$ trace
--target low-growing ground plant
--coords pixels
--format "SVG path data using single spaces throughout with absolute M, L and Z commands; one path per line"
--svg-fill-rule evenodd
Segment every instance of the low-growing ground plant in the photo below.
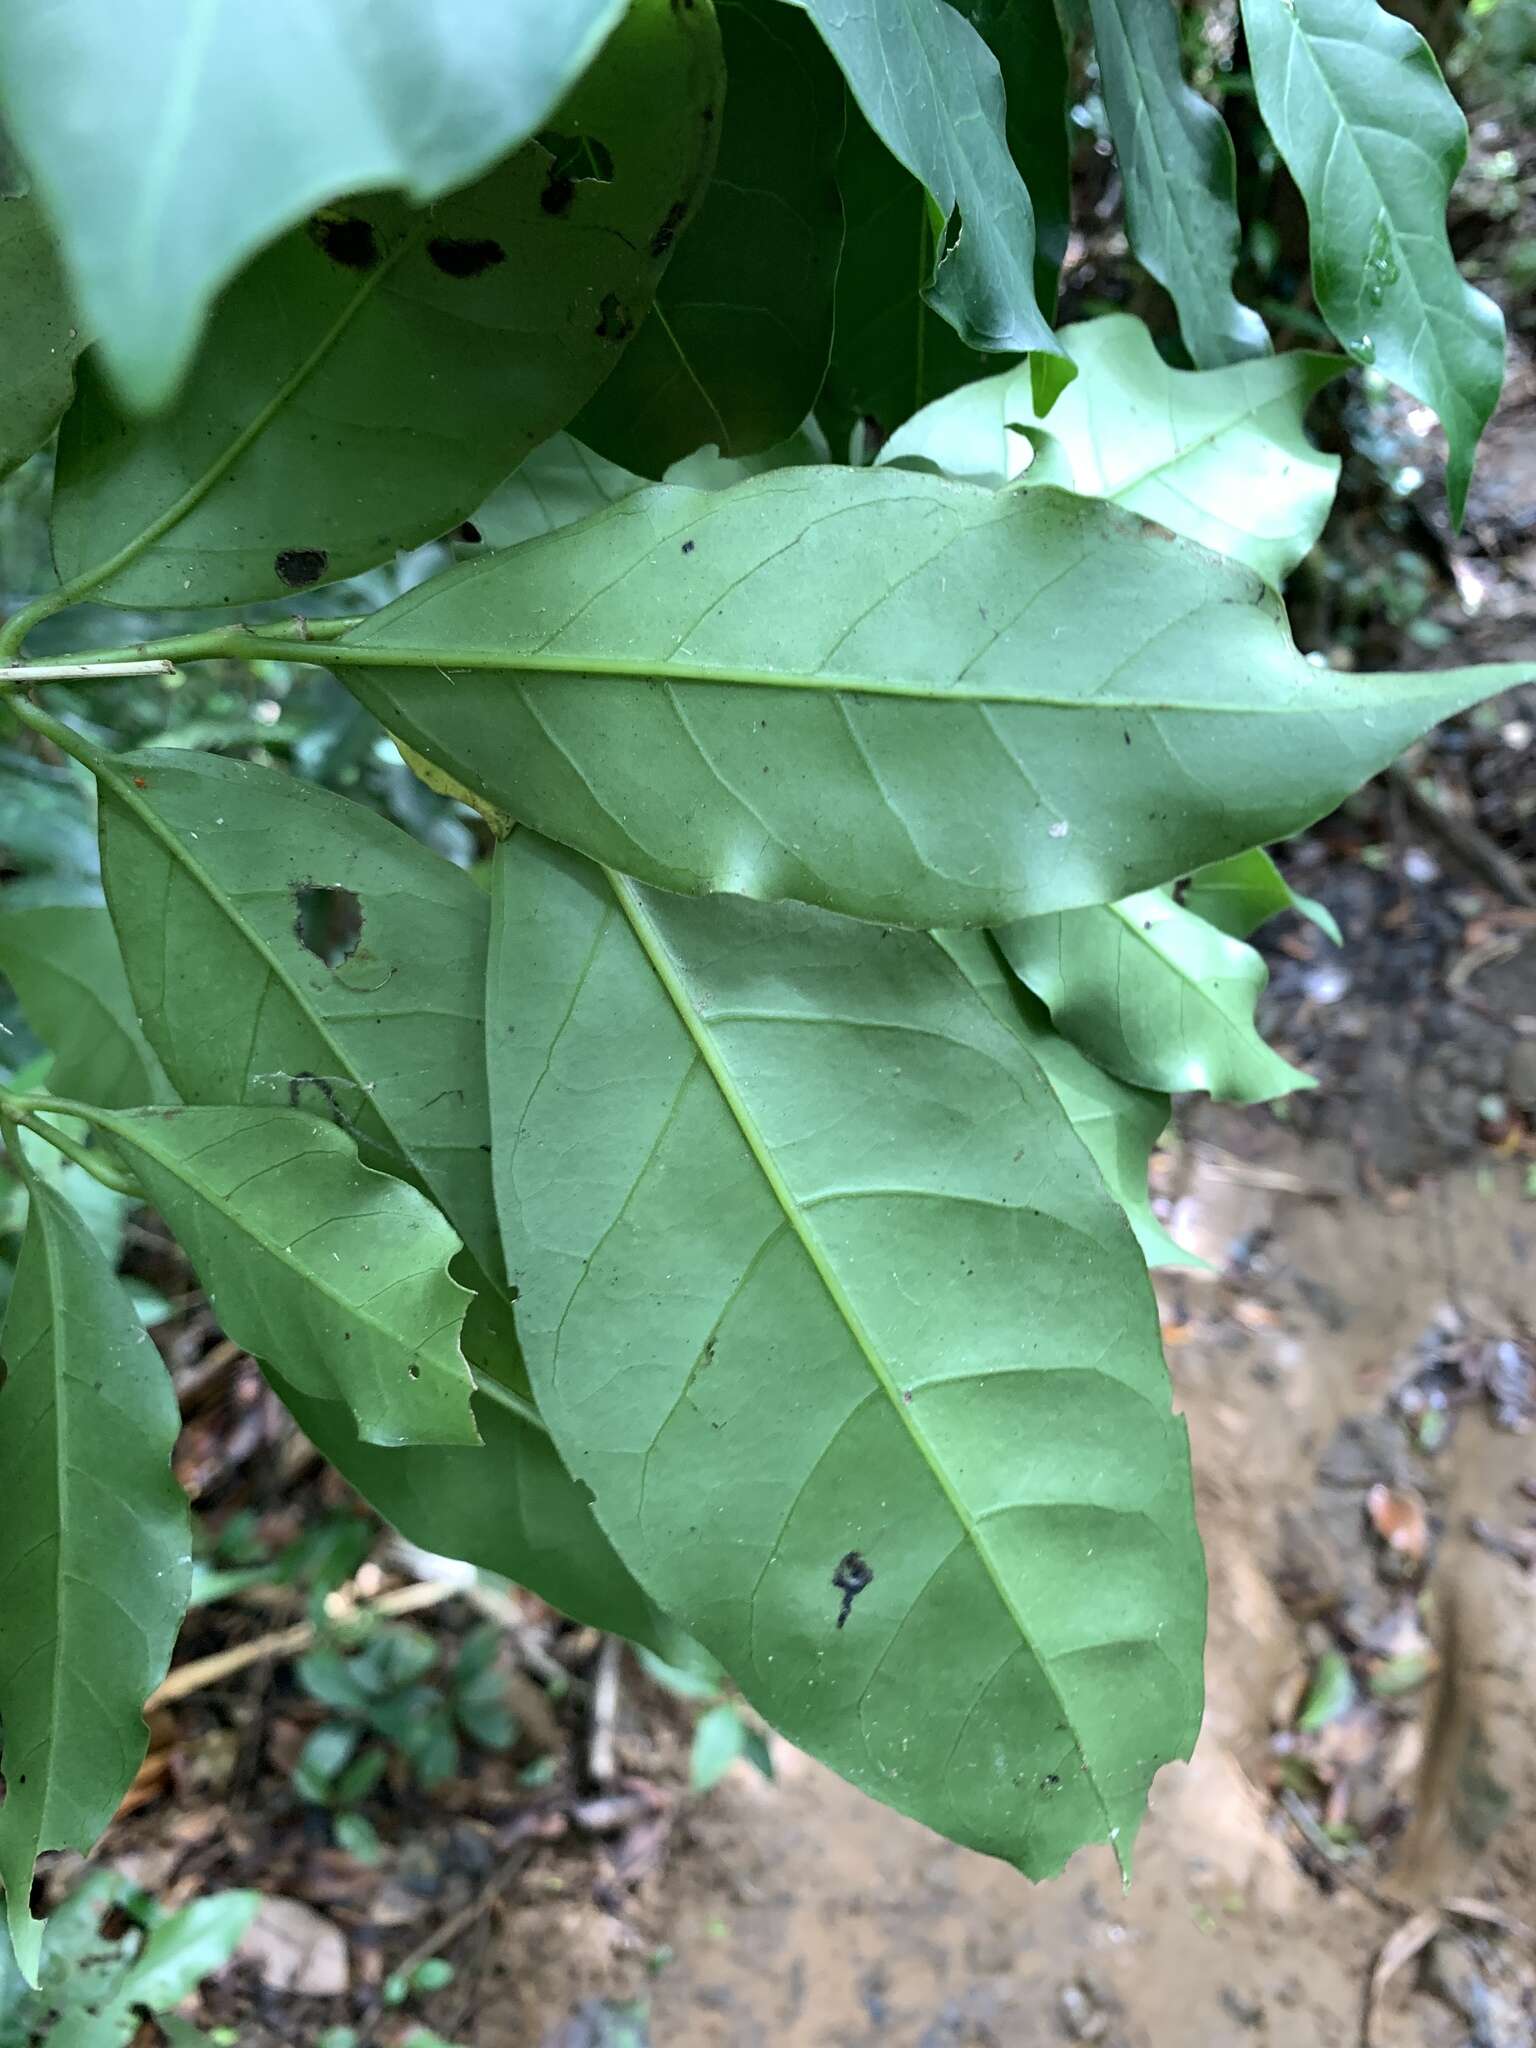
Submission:
M 1500 314 L 1456 273 L 1443 218 L 1466 130 L 1424 43 L 1372 0 L 1241 0 L 1253 101 L 1310 219 L 1310 323 L 1339 349 L 1281 351 L 1233 284 L 1240 239 L 1229 128 L 1186 81 L 1167 0 L 1094 0 L 1066 34 L 1049 0 L 562 0 L 561 6 L 323 1 L 240 10 L 71 0 L 1 14 L 0 462 L 51 495 L 52 580 L 0 630 L 8 772 L 94 811 L 96 835 L 6 892 L 0 960 L 44 1053 L 0 1090 L 5 1150 L 26 1191 L 0 1391 L 0 1866 L 17 1964 L 36 1982 L 45 1937 L 29 1906 L 39 1853 L 93 1844 L 133 1776 L 192 1581 L 170 1383 L 79 1187 L 154 1209 L 181 1243 L 228 1337 L 253 1353 L 314 1443 L 414 1543 L 494 1569 L 676 1666 L 700 1643 L 757 1714 L 879 1797 L 1039 1878 L 1104 1839 L 1127 1867 L 1152 1778 L 1200 1726 L 1205 1574 L 1147 1265 L 1181 1257 L 1148 1203 L 1145 1165 L 1178 1089 L 1264 1102 L 1305 1081 L 1255 1034 L 1256 925 L 1294 900 L 1269 855 L 1429 728 L 1536 669 L 1335 673 L 1297 652 L 1279 591 L 1325 520 L 1338 469 L 1302 425 L 1315 393 L 1360 364 L 1440 415 L 1454 518 L 1501 381 Z M 1054 320 L 1071 195 L 1067 102 L 1087 81 L 1118 158 L 1127 234 L 1167 316 Z M 263 664 L 272 716 L 208 707 L 176 746 L 123 745 L 103 699 Z M 339 1717 L 309 1795 L 334 1803 L 400 1688 L 362 1654 L 309 1672 Z M 336 678 L 361 802 L 316 782 L 281 707 L 309 670 Z M 726 1705 L 709 1726 L 734 1755 L 758 1739 Z M 487 1735 L 470 1672 L 457 1720 Z

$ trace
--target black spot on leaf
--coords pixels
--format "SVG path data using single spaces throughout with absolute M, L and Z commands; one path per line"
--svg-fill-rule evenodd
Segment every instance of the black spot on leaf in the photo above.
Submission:
M 331 211 L 314 215 L 306 226 L 311 241 L 331 260 L 347 270 L 366 271 L 375 266 L 381 256 L 373 224 L 359 216 L 340 216 Z
M 363 928 L 363 912 L 359 897 L 349 889 L 304 883 L 293 887 L 295 910 L 294 933 L 302 947 L 333 970 L 349 960 L 356 950 Z
M 653 257 L 660 257 L 670 248 L 687 215 L 688 205 L 686 200 L 677 200 L 669 210 L 666 216 L 651 238 L 650 252 Z
M 274 568 L 280 579 L 291 588 L 302 588 L 318 582 L 324 574 L 328 564 L 328 551 L 318 548 L 291 548 L 278 551 L 274 560 Z
M 838 1630 L 844 1626 L 851 1612 L 854 1599 L 871 1584 L 874 1574 L 872 1568 L 861 1553 L 856 1550 L 847 1553 L 841 1558 L 833 1574 L 831 1584 L 844 1595 L 836 1623 Z
M 634 322 L 628 309 L 615 293 L 609 292 L 603 299 L 600 306 L 600 318 L 595 330 L 597 337 L 618 342 L 626 341 L 634 332 Z
M 505 261 L 505 252 L 500 244 L 488 238 L 468 239 L 436 237 L 427 243 L 427 257 L 441 273 L 456 280 L 472 279 Z
M 683 542 L 681 548 L 681 552 L 685 555 L 693 553 L 696 547 L 696 542 L 692 539 L 688 539 Z

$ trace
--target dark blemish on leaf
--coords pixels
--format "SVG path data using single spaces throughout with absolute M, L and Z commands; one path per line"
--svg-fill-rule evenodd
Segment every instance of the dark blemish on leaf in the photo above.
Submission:
M 149 786 L 146 778 L 137 775 L 132 777 L 133 787 L 140 789 L 144 789 Z
M 604 296 L 600 306 L 600 318 L 595 330 L 597 337 L 618 342 L 626 341 L 634 332 L 634 322 L 628 309 L 615 293 L 610 292 Z
M 414 1381 L 419 1380 L 420 1376 L 420 1366 L 413 1363 L 408 1369 L 408 1377 Z
M 505 251 L 496 241 L 486 238 L 470 239 L 435 237 L 427 243 L 427 257 L 440 272 L 457 280 L 474 279 L 505 260 Z
M 328 564 L 328 551 L 317 548 L 293 548 L 281 550 L 275 556 L 274 567 L 279 578 L 291 588 L 302 588 L 316 583 L 323 575 Z
M 687 216 L 689 203 L 685 200 L 678 200 L 672 205 L 663 221 L 652 236 L 650 244 L 650 252 L 653 257 L 660 257 L 670 248 Z
M 1040 1789 L 1047 1792 L 1052 1792 L 1060 1788 L 1061 1782 L 1059 1775 L 1051 1773 L 1042 1778 Z
M 340 217 L 333 213 L 319 213 L 306 224 L 309 238 L 324 255 L 342 267 L 357 271 L 365 271 L 375 266 L 380 254 L 374 228 L 370 222 L 358 216 Z
M 913 1399 L 913 1394 L 911 1390 L 903 1390 L 902 1395 L 902 1400 L 904 1405 L 910 1405 Z
M 464 544 L 477 545 L 481 543 L 483 537 L 479 528 L 471 520 L 464 520 L 457 530 L 456 538 Z
M 851 1612 L 853 1601 L 873 1581 L 873 1570 L 860 1552 L 853 1550 L 844 1555 L 835 1569 L 831 1583 L 843 1596 L 841 1608 L 837 1617 L 836 1625 L 839 1630 L 844 1626 Z
M 716 110 L 713 105 L 706 105 L 701 111 L 701 120 L 705 126 L 712 125 L 716 117 Z
M 696 543 L 692 538 L 682 543 L 681 552 L 685 555 L 693 553 L 696 547 Z
M 1145 518 L 1142 522 L 1144 530 L 1159 539 L 1168 542 L 1174 542 L 1177 538 L 1172 529 L 1156 521 Z
M 1124 743 L 1129 747 L 1132 743 L 1131 735 L 1128 730 L 1123 730 L 1123 735 Z
M 514 1303 L 520 1299 L 520 1287 L 514 1284 L 509 1286 L 507 1290 L 507 1298 Z
M 299 882 L 291 890 L 295 907 L 294 934 L 301 946 L 333 970 L 353 958 L 363 929 L 363 912 L 359 897 L 350 889 Z M 314 1075 L 300 1075 L 297 1080 L 317 1082 L 329 1095 L 327 1084 Z

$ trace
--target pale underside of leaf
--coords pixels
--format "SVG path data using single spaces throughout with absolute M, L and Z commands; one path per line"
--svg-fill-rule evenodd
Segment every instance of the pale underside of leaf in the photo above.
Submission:
M 1314 1083 L 1263 1043 L 1254 1025 L 1254 1007 L 1268 979 L 1263 959 L 1240 940 L 1220 932 L 1158 889 L 1119 901 L 1013 923 L 997 930 L 998 943 L 1021 979 L 1047 1004 L 1055 1027 L 1105 1070 L 1138 1087 L 1170 1092 L 1206 1090 L 1219 1099 L 1260 1102 Z
M 483 970 L 487 917 L 484 894 L 466 875 L 361 806 L 281 772 L 179 751 L 149 750 L 100 764 L 102 872 L 142 1025 L 188 1101 L 300 1108 L 338 1119 L 379 1161 L 418 1176 L 483 1267 L 494 1271 L 497 1254 L 488 1160 L 488 1122 L 483 1067 Z M 354 946 L 333 964 L 308 949 L 299 931 L 303 898 L 314 890 L 347 892 L 361 921 Z
M 366 621 L 332 650 L 340 676 L 411 747 L 508 815 L 644 881 L 675 889 L 798 898 L 861 916 L 930 928 L 984 923 L 1118 897 L 1301 827 L 1343 798 L 1437 719 L 1519 678 L 1518 666 L 1381 678 L 1318 670 L 1294 649 L 1279 601 L 1255 574 L 1114 507 L 1050 489 L 1000 494 L 908 472 L 782 470 L 722 492 L 641 491 L 594 518 L 433 580 Z
M 1084 1840 L 1111 1838 L 1127 1854 L 1152 1772 L 1191 1742 L 1197 1721 L 1204 1582 L 1190 1508 L 1184 1428 L 1170 1413 L 1149 1287 L 1135 1242 L 1033 1062 L 930 940 L 796 910 L 663 897 L 518 834 L 497 853 L 490 998 L 491 1062 L 499 1205 L 529 1371 L 558 1445 L 639 1580 L 718 1656 L 769 1720 L 874 1793 L 952 1835 L 1045 1874 Z M 837 1574 L 855 1551 L 874 1574 L 839 1628 Z
M 887 441 L 878 461 L 923 467 L 986 486 L 1058 484 L 1090 497 L 1105 497 L 1256 570 L 1277 588 L 1316 541 L 1332 503 L 1341 462 L 1313 447 L 1302 426 L 1307 404 L 1320 387 L 1347 366 L 1344 359 L 1297 351 L 1201 371 L 1177 370 L 1163 362 L 1144 323 L 1130 315 L 1113 314 L 1063 328 L 1060 337 L 1079 373 L 1045 416 L 1033 404 L 1029 366 L 983 379 L 931 404 Z
M 29 1900 L 35 1857 L 41 1849 L 91 1849 L 131 1783 L 146 1746 L 142 1703 L 167 1668 L 191 1582 L 187 1505 L 169 1466 L 180 1418 L 165 1369 L 103 1256 L 66 1202 L 49 1185 L 33 1180 L 28 1224 L 3 1336 L 7 1371 L 0 1404 L 0 1706 L 4 1716 L 6 1798 L 0 1810 L 0 1865 L 15 1957 L 35 1982 L 43 1924 L 31 1918 Z
M 459 1242 L 436 1209 L 408 1185 L 363 1167 L 344 1132 L 300 1112 L 203 1107 L 97 1114 L 96 1119 L 178 1237 L 230 1338 L 273 1364 L 303 1391 L 350 1406 L 363 1440 L 379 1445 L 477 1443 L 470 1406 L 471 1379 L 457 1341 L 469 1295 L 447 1275 Z
M 13 886 L 6 891 L 7 908 L 0 910 L 0 965 L 15 989 L 35 1034 L 54 1055 L 48 1081 L 54 1093 L 119 1107 L 171 1102 L 176 1094 L 138 1024 L 109 915 L 93 887 L 54 884 Z

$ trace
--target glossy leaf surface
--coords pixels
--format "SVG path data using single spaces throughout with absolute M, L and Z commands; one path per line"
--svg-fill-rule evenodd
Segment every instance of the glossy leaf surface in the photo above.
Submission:
M 1239 245 L 1233 145 L 1220 114 L 1182 78 L 1178 15 L 1166 0 L 1090 0 L 1095 50 L 1109 123 L 1124 183 L 1127 225 L 1135 255 L 1173 298 L 1184 343 L 1196 368 L 1208 368 L 1268 352 L 1269 341 L 1260 315 L 1236 300 L 1231 283 Z
M 1478 439 L 1498 399 L 1504 364 L 1504 323 L 1497 306 L 1460 276 L 1446 232 L 1446 200 L 1467 153 L 1467 126 L 1424 39 L 1408 23 L 1369 0 L 1243 0 L 1243 20 L 1260 110 L 1305 200 L 1311 226 L 1313 283 L 1319 309 L 1345 348 L 1436 410 L 1450 441 L 1446 485 L 1454 521 L 1461 518 Z
M 945 243 L 923 281 L 924 295 L 968 346 L 985 351 L 1017 352 L 1035 348 L 1055 354 L 1055 341 L 1034 297 L 1035 223 L 1029 192 L 1007 149 L 1005 89 L 996 57 L 962 13 L 942 0 L 802 0 L 842 69 L 863 115 L 894 157 L 921 182 L 946 229 Z
M 169 1467 L 180 1419 L 166 1370 L 108 1263 L 68 1203 L 41 1179 L 33 1179 L 27 1228 L 2 1338 L 7 1369 L 0 1401 L 0 1707 L 3 1714 L 6 1797 L 0 1809 L 0 1868 L 14 1953 L 28 1981 L 37 1982 L 43 1924 L 31 1917 L 29 1901 L 36 1857 L 44 1849 L 91 1849 L 133 1780 L 148 1743 L 141 1707 L 167 1668 L 192 1583 L 187 1505 Z
M 1111 506 L 1048 489 L 998 494 L 918 474 L 780 470 L 722 493 L 651 489 L 529 546 L 448 572 L 399 600 L 338 643 L 340 675 L 408 745 L 509 815 L 641 879 L 672 888 L 802 898 L 853 914 L 932 929 L 1114 899 L 1298 828 L 1332 806 L 1434 721 L 1528 673 L 1517 666 L 1386 677 L 1320 671 L 1294 649 L 1278 600 L 1255 574 Z
M 722 1662 L 769 1720 L 880 1798 L 1043 1876 L 1086 1840 L 1111 1838 L 1126 1859 L 1153 1772 L 1191 1744 L 1199 1718 L 1204 1579 L 1191 1510 L 1184 1426 L 1171 1414 L 1150 1289 L 1135 1241 L 1036 1066 L 934 942 L 806 910 L 648 893 L 519 832 L 496 855 L 489 1042 L 499 1207 L 529 1373 L 558 1445 L 635 1574 Z
M 729 457 L 756 453 L 789 436 L 812 409 L 821 388 L 831 349 L 834 291 L 844 230 L 835 168 L 844 128 L 844 92 L 836 66 L 804 14 L 778 0 L 717 0 L 727 76 L 717 164 L 698 212 L 682 234 L 650 313 L 609 378 L 581 414 L 573 431 L 605 456 L 647 476 L 659 477 L 670 463 L 711 442 Z

